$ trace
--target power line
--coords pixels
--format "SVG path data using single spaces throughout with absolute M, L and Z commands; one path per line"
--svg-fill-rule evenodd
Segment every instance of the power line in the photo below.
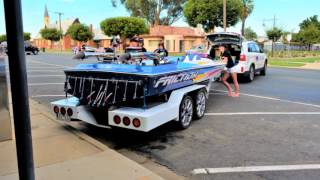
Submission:
M 266 27 L 265 22 L 269 21 L 273 21 L 273 28 L 277 27 L 276 26 L 276 22 L 278 19 L 277 20 L 276 15 L 273 15 L 275 16 L 271 19 L 265 19 L 261 20 L 263 21 L 263 25 L 265 28 L 265 25 Z

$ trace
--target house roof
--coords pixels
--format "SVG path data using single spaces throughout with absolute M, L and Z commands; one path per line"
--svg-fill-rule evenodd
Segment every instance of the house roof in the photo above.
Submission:
M 193 37 L 198 36 L 205 36 L 205 35 L 204 31 L 200 28 L 182 27 L 168 26 L 158 25 L 160 26 L 156 26 L 150 27 L 150 29 L 149 34 L 143 35 L 146 36 L 159 36 L 174 35 L 191 36 Z
M 73 19 L 66 19 L 61 21 L 61 29 L 63 34 L 65 34 L 70 26 L 73 24 L 78 23 L 80 23 L 79 19 L 77 18 Z M 49 24 L 49 25 L 45 27 L 48 28 L 55 28 L 59 30 L 60 29 L 59 22 L 57 21 L 53 24 Z M 42 39 L 42 37 L 40 33 L 40 32 L 33 38 L 36 39 Z
M 79 19 L 77 18 L 73 19 L 66 19 L 61 21 L 61 27 L 62 33 L 66 33 L 68 29 L 71 25 L 76 23 L 80 23 Z M 59 22 L 57 20 L 54 24 L 50 24 L 45 28 L 55 28 L 59 30 L 60 28 Z
M 112 38 L 107 36 L 103 33 L 101 29 L 94 29 L 93 31 L 94 35 L 93 40 L 101 40 L 108 39 L 112 39 Z

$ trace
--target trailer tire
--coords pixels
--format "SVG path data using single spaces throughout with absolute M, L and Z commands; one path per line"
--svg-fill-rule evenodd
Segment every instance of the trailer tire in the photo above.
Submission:
M 180 105 L 179 112 L 179 127 L 182 129 L 187 129 L 190 125 L 193 118 L 194 109 L 193 106 L 193 99 L 188 95 L 186 95 L 182 100 Z
M 194 119 L 200 119 L 204 116 L 206 108 L 206 91 L 204 89 L 200 89 L 196 94 L 194 100 Z

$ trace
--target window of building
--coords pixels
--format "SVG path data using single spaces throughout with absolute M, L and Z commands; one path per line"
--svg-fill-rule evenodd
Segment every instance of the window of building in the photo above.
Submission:
M 162 41 L 158 40 L 149 40 L 149 47 L 147 47 L 151 49 L 149 50 L 153 50 L 152 51 L 158 48 L 158 44 Z
M 166 49 L 169 51 L 171 51 L 171 45 L 170 40 L 166 40 Z

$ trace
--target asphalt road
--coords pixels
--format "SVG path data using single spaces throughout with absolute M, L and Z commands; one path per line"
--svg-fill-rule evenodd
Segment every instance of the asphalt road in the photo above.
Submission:
M 192 179 L 307 179 L 319 179 L 320 173 L 320 92 L 320 71 L 277 68 L 269 68 L 266 76 L 259 76 L 251 83 L 240 83 L 241 93 L 240 98 L 226 97 L 225 89 L 221 84 L 217 84 L 217 89 L 211 91 L 206 115 L 202 120 L 194 121 L 189 129 L 182 131 L 177 130 L 173 123 L 166 124 L 148 133 L 141 133 L 130 131 L 115 131 L 97 128 L 77 122 L 80 130 L 84 132 L 122 153 L 126 155 L 130 152 L 153 160 L 180 175 Z M 30 97 L 48 106 L 50 101 L 61 99 L 64 94 L 63 89 L 64 76 L 62 70 L 66 68 L 71 68 L 77 64 L 81 63 L 96 62 L 95 58 L 81 62 L 72 59 L 67 55 L 41 54 L 37 56 L 27 56 L 29 91 Z M 220 170 L 216 168 L 225 168 L 222 173 L 214 173 Z M 240 172 L 234 172 L 239 166 Z M 319 168 L 311 170 L 310 166 Z M 296 169 L 292 171 L 292 164 Z

